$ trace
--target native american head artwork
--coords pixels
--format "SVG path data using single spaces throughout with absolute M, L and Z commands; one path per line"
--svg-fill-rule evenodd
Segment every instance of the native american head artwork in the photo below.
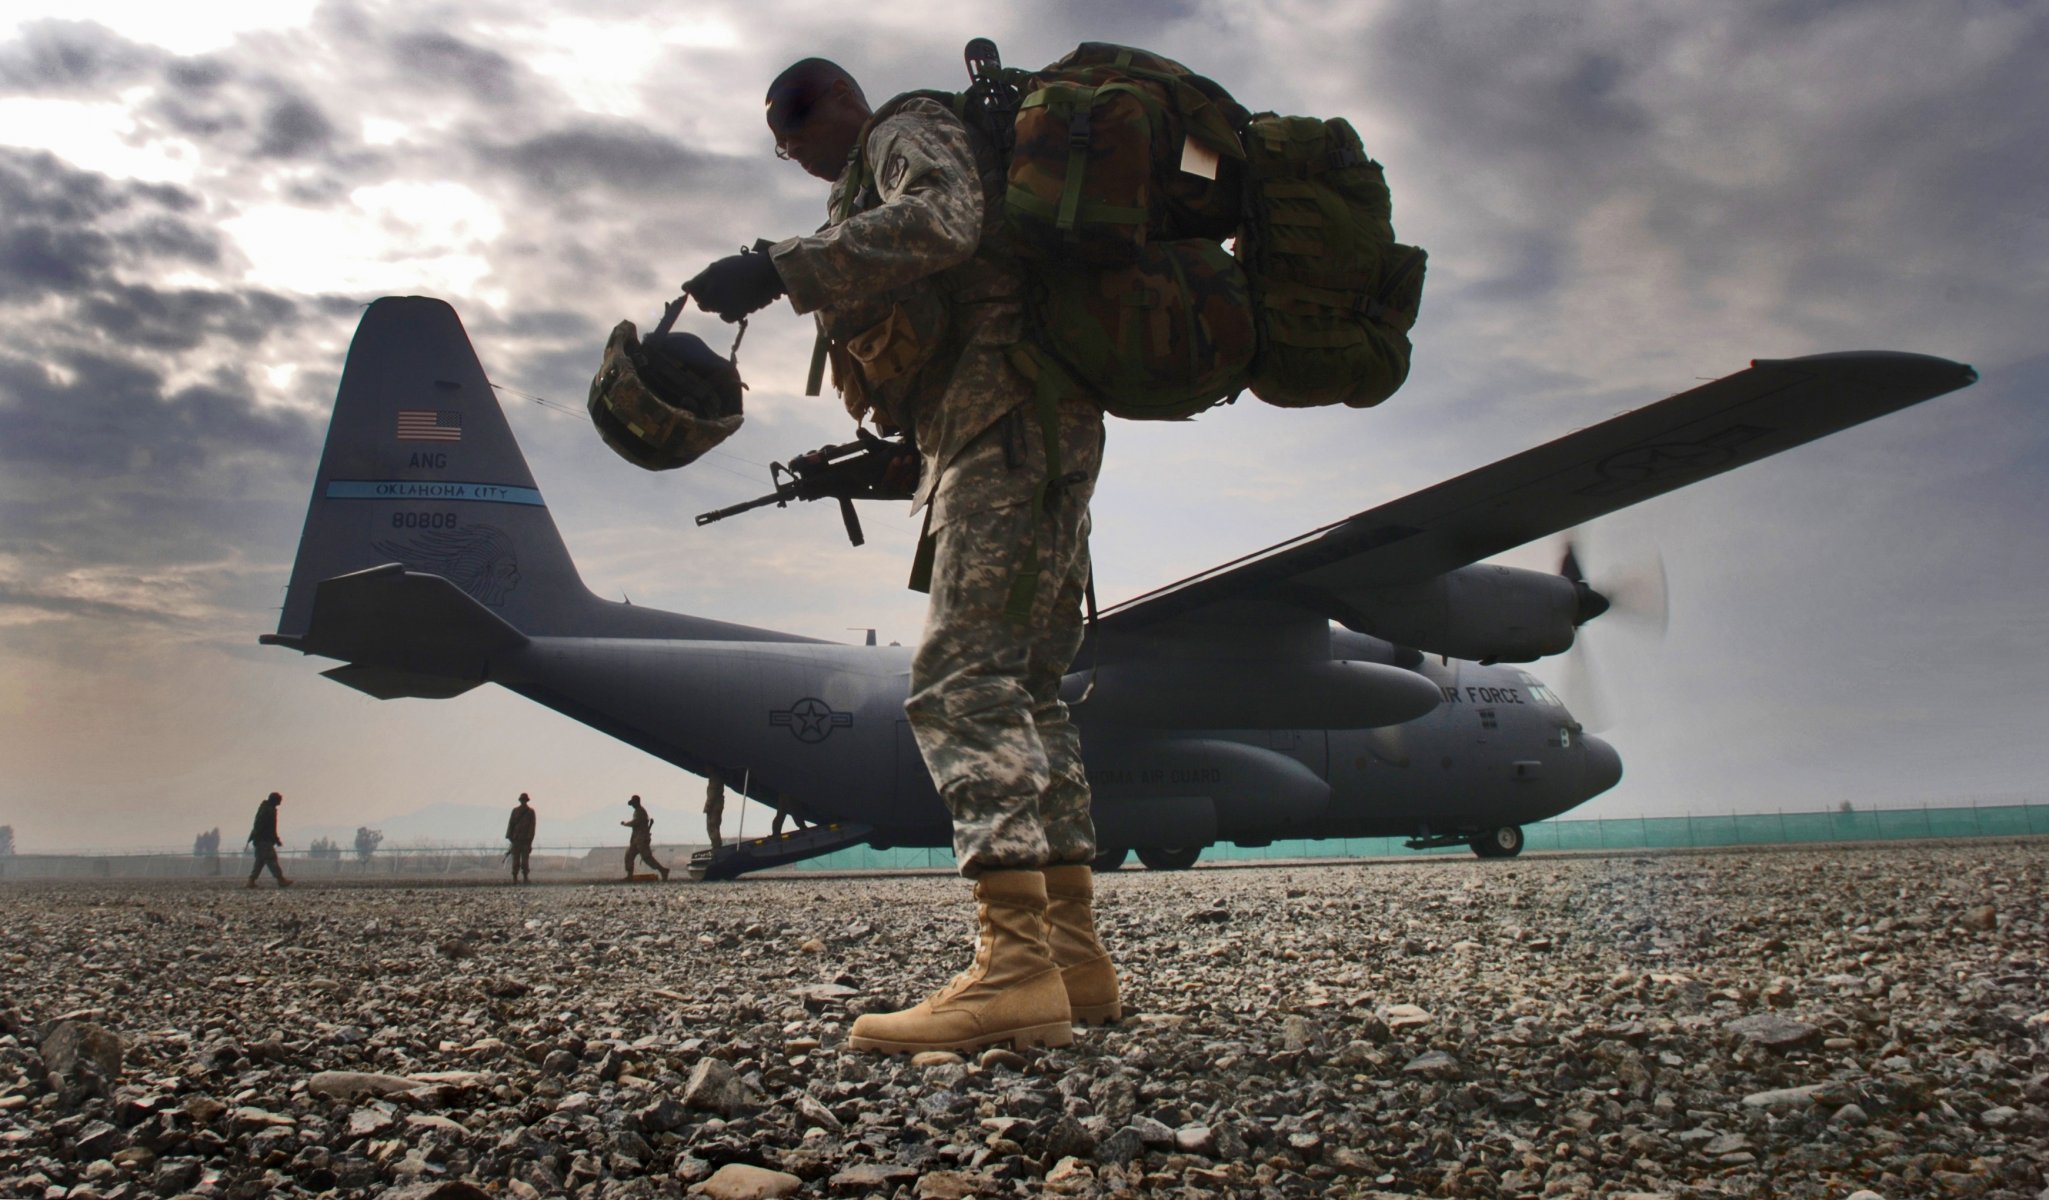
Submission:
M 373 544 L 377 551 L 413 569 L 445 577 L 479 602 L 492 607 L 502 606 L 510 592 L 518 586 L 520 575 L 513 540 L 503 529 L 488 525 L 474 525 L 463 529 L 425 532 L 404 541 L 380 541 Z

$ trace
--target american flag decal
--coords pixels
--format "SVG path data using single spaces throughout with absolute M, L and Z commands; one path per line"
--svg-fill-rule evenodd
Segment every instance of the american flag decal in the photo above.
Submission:
M 451 442 L 460 441 L 462 436 L 461 415 L 460 411 L 442 410 L 398 410 L 396 422 L 396 438 L 400 441 L 436 441 Z

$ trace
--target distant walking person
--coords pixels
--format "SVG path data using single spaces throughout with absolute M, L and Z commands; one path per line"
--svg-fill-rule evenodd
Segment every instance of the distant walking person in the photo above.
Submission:
M 252 889 L 256 887 L 258 878 L 264 868 L 268 867 L 280 888 L 290 886 L 291 880 L 284 875 L 279 864 L 276 848 L 282 844 L 277 829 L 277 811 L 282 799 L 280 792 L 273 791 L 259 804 L 247 843 L 255 848 L 255 863 L 245 886 Z
M 796 831 L 800 832 L 807 828 L 807 823 L 802 817 L 783 809 L 778 808 L 772 821 L 771 836 L 780 837 L 786 819 L 794 820 Z
M 721 827 L 723 815 L 725 791 L 723 782 L 718 777 L 711 777 L 708 782 L 704 812 L 706 819 L 708 837 L 712 850 L 716 851 L 722 847 Z
M 633 812 L 632 818 L 620 823 L 631 830 L 631 840 L 625 856 L 625 871 L 628 879 L 632 878 L 636 858 L 643 860 L 658 872 L 663 880 L 668 880 L 669 871 L 653 857 L 651 850 L 651 836 L 652 818 L 644 808 L 640 797 L 636 794 L 627 801 Z
M 518 798 L 517 806 L 511 811 L 505 835 L 510 845 L 508 853 L 512 864 L 512 876 L 515 883 L 524 880 L 530 883 L 530 857 L 536 830 L 536 814 L 530 803 L 529 794 L 522 792 Z

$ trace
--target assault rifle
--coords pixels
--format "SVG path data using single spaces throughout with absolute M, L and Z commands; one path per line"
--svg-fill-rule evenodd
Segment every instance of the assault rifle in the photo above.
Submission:
M 790 502 L 836 498 L 847 534 L 854 547 L 864 544 L 865 538 L 852 502 L 856 499 L 909 499 L 914 494 L 920 467 L 916 451 L 902 440 L 881 437 L 864 428 L 857 428 L 857 442 L 826 446 L 794 457 L 787 463 L 771 463 L 772 492 L 756 499 L 696 516 L 695 523 L 701 526 L 771 504 L 785 508 Z

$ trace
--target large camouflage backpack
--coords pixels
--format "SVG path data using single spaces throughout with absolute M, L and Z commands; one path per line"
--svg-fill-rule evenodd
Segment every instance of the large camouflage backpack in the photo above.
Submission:
M 1250 372 L 1249 389 L 1262 400 L 1283 407 L 1378 405 L 1403 384 L 1410 365 L 1409 333 L 1420 304 L 1427 252 L 1394 242 L 1390 197 L 1381 165 L 1369 157 L 1349 122 L 1261 113 L 1244 130 L 1247 212 L 1234 249 L 1251 283 L 1261 345 Z
M 1173 60 L 1139 49 L 1091 41 L 1036 73 L 1001 67 L 993 45 L 979 38 L 967 50 L 973 84 L 965 93 L 916 93 L 944 100 L 1006 158 L 1005 229 L 1026 268 L 1032 336 L 1014 357 L 1028 377 L 1078 386 L 1114 415 L 1135 419 L 1184 419 L 1249 388 L 1265 402 L 1287 407 L 1377 404 L 1404 382 L 1409 362 L 1408 330 L 1420 301 L 1425 254 L 1394 242 L 1385 180 L 1347 121 L 1251 114 L 1221 87 Z M 1235 236 L 1235 256 L 1217 244 Z
M 1180 419 L 1243 391 L 1255 344 L 1250 292 L 1240 266 L 1217 244 L 1237 227 L 1241 208 L 1241 151 L 1233 124 L 1248 116 L 1221 88 L 1169 59 L 1123 47 L 1091 42 L 1038 73 L 999 67 L 993 46 L 980 38 L 968 48 L 974 85 L 962 94 L 919 90 L 896 98 L 876 111 L 878 121 L 913 96 L 945 103 L 994 147 L 1006 170 L 1005 238 L 1024 265 L 1031 336 L 1012 356 L 1020 371 L 1055 390 L 1079 391 L 1114 415 L 1134 419 Z

